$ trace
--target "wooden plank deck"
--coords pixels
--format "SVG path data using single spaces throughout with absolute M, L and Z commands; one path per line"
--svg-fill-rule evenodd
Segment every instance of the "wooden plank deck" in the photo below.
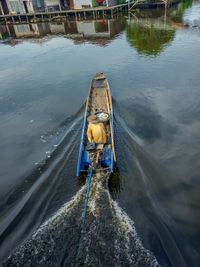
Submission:
M 130 2 L 130 5 L 127 3 L 109 7 L 103 7 L 105 6 L 99 7 L 88 8 L 78 9 L 64 10 L 48 12 L 27 13 L 25 14 L 12 14 L 0 15 L 0 22 L 7 23 L 7 22 L 12 23 L 26 23 L 34 20 L 38 22 L 39 21 L 43 22 L 46 19 L 52 19 L 56 17 L 64 17 L 69 18 L 74 17 L 77 19 L 85 18 L 90 15 L 91 16 L 92 15 L 94 19 L 102 17 L 109 15 L 112 17 L 116 14 L 124 11 L 128 11 L 129 7 L 134 4 L 135 0 Z M 138 3 L 134 5 L 134 8 L 147 8 L 165 5 L 165 3 L 159 0 L 156 2 L 151 3 L 147 2 L 143 2 L 139 1 Z M 168 4 L 172 4 L 177 2 L 181 0 L 168 0 Z
M 48 12 L 27 13 L 25 14 L 12 14 L 0 15 L 0 21 L 4 20 L 5 21 L 11 21 L 22 20 L 27 19 L 25 20 L 36 18 L 51 18 L 56 16 L 75 17 L 83 17 L 89 15 L 94 15 L 94 17 L 98 17 L 100 15 L 112 14 L 120 12 L 128 8 L 128 4 L 120 4 L 122 5 L 118 5 L 109 7 L 103 7 L 105 6 L 99 7 L 91 8 L 64 10 Z

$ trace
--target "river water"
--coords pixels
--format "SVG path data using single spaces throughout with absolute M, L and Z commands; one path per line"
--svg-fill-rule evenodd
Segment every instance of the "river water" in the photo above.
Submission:
M 4 262 L 5 266 L 73 266 L 77 264 L 88 266 L 175 266 L 200 266 L 200 236 L 199 196 L 200 182 L 200 120 L 200 1 L 184 1 L 177 5 L 167 9 L 138 10 L 115 18 L 80 21 L 57 22 L 9 26 L 0 25 L 0 152 L 0 173 L 1 177 L 0 196 L 0 262 Z M 78 256 L 77 253 L 87 184 L 87 180 L 76 178 L 76 167 L 86 98 L 91 80 L 97 72 L 103 72 L 109 80 L 113 99 L 117 171 L 110 177 L 103 176 L 93 178 L 85 231 Z

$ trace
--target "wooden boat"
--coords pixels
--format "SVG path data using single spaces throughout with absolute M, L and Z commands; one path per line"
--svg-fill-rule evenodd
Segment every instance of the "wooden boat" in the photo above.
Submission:
M 116 160 L 114 145 L 113 126 L 113 116 L 112 101 L 109 84 L 105 76 L 101 73 L 97 73 L 91 83 L 87 99 L 84 117 L 84 121 L 83 126 L 81 140 L 77 170 L 77 176 L 80 176 L 81 174 L 88 173 L 91 168 L 96 172 L 100 171 L 109 172 L 113 172 L 114 168 L 114 164 Z M 98 146 L 95 146 L 91 151 L 91 147 L 87 137 L 88 120 L 86 119 L 91 115 L 95 115 L 99 118 L 100 122 L 103 122 L 106 130 L 107 142 L 99 147 L 99 144 L 94 144 Z

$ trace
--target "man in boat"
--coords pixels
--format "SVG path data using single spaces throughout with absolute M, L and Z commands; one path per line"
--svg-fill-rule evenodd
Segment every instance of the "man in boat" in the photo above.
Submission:
M 100 123 L 96 115 L 90 115 L 88 118 L 89 125 L 88 126 L 87 133 L 88 141 L 91 143 L 100 143 L 105 144 L 107 140 L 106 134 L 106 130 L 104 125 L 101 121 Z

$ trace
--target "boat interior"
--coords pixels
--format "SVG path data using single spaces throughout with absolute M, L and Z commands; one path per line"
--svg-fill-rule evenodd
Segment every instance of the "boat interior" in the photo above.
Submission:
M 96 75 L 92 82 L 88 97 L 88 102 L 84 134 L 83 143 L 82 162 L 81 171 L 87 171 L 92 164 L 95 171 L 107 170 L 111 170 L 111 167 L 113 164 L 112 160 L 113 156 L 112 152 L 111 131 L 111 116 L 112 110 L 109 98 L 109 91 L 110 89 L 107 80 L 104 75 L 100 73 Z M 87 120 L 88 116 L 93 115 L 98 115 L 98 114 L 102 115 L 103 114 L 108 114 L 108 119 L 103 122 L 106 130 L 107 142 L 100 147 L 98 143 L 93 149 L 88 148 L 88 144 L 89 144 L 87 136 L 88 121 Z

